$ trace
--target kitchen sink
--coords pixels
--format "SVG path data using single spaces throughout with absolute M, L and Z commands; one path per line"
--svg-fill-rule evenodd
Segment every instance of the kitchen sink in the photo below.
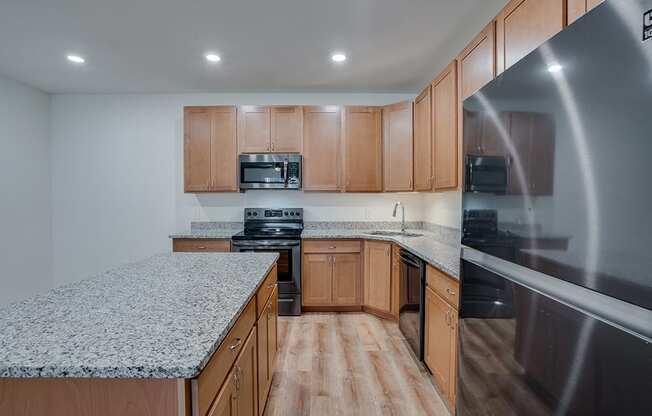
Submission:
M 423 236 L 423 234 L 413 233 L 405 231 L 406 232 L 396 231 L 383 231 L 377 230 L 379 231 L 372 231 L 367 234 L 381 236 L 390 236 L 411 237 L 419 237 Z

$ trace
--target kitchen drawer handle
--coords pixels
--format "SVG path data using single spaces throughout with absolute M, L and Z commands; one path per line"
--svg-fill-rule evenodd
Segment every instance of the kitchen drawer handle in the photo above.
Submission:
M 242 343 L 242 339 L 240 338 L 236 338 L 236 342 L 233 345 L 229 346 L 229 350 L 231 351 L 235 351 L 236 350 L 240 347 Z
M 338 247 L 336 246 L 330 246 L 327 248 L 331 249 L 335 249 Z
M 447 288 L 446 291 L 450 296 L 454 296 L 455 295 L 455 291 L 451 290 L 453 289 Z
M 201 250 L 205 250 L 206 248 L 206 246 L 198 246 L 197 249 Z
M 268 285 L 267 286 L 268 289 L 273 289 L 275 285 L 276 284 L 270 284 Z

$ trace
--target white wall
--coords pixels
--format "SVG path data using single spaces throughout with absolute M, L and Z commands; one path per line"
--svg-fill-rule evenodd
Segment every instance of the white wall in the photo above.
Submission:
M 2 235 L 0 242 L 0 304 L 12 302 L 51 288 L 52 284 L 51 263 L 51 242 L 49 167 L 49 134 L 49 96 L 43 92 L 0 76 L 0 228 Z
M 151 254 L 170 250 L 169 233 L 188 229 L 192 220 L 241 220 L 243 207 L 285 205 L 306 207 L 306 220 L 378 220 L 391 219 L 392 202 L 399 199 L 407 203 L 407 219 L 421 219 L 421 198 L 418 194 L 356 195 L 313 194 L 287 191 L 279 192 L 261 191 L 236 194 L 193 195 L 183 193 L 183 143 L 182 139 L 183 105 L 253 104 L 355 104 L 372 105 L 385 104 L 414 97 L 410 95 L 384 94 L 191 94 L 151 95 L 53 95 L 51 103 L 52 200 L 54 281 L 57 285 L 87 277 L 113 266 L 142 258 Z

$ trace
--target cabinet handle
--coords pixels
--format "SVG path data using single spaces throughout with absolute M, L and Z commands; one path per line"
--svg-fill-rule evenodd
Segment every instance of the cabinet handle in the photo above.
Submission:
M 275 284 L 271 284 L 266 287 L 269 289 L 273 289 L 275 286 Z
M 242 343 L 242 339 L 240 338 L 236 338 L 236 340 L 234 344 L 230 346 L 229 345 L 229 350 L 233 352 L 234 351 L 238 349 L 241 345 Z
M 412 188 L 412 179 L 409 179 L 409 183 L 408 187 L 411 188 Z
M 331 249 L 335 249 L 338 247 L 336 246 L 330 246 L 327 248 Z
M 234 371 L 235 369 L 235 377 L 236 391 L 239 392 L 241 387 L 241 379 L 240 381 L 241 374 L 241 370 L 239 366 L 235 366 Z
M 198 246 L 197 249 L 201 250 L 205 250 L 206 248 L 206 246 Z
M 274 145 L 272 142 L 271 146 L 271 150 L 274 151 Z
M 455 291 L 450 289 L 451 288 L 447 288 L 446 291 L 450 296 L 454 296 L 455 295 Z
M 445 319 L 447 326 L 451 327 L 450 326 L 450 309 L 446 311 Z

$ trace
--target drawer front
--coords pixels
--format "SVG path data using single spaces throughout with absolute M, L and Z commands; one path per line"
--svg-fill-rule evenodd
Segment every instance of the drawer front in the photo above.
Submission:
M 427 268 L 427 285 L 440 296 L 456 309 L 458 309 L 459 301 L 459 284 L 456 280 L 432 266 L 428 265 Z
M 230 240 L 214 239 L 173 239 L 173 252 L 230 252 Z
M 316 240 L 312 241 L 303 241 L 303 249 L 304 253 L 357 253 L 361 252 L 361 245 L 360 241 L 354 240 Z
M 206 415 L 214 399 L 218 393 L 255 323 L 256 319 L 256 306 L 255 299 L 252 299 L 240 316 L 234 326 L 230 331 L 199 376 L 191 381 L 193 409 L 197 409 L 196 414 L 200 416 Z
M 272 269 L 268 274 L 263 283 L 259 289 L 257 293 L 256 299 L 257 305 L 257 318 L 261 318 L 260 317 L 264 310 L 268 300 L 274 289 L 276 285 L 277 281 L 277 265 L 275 264 Z

